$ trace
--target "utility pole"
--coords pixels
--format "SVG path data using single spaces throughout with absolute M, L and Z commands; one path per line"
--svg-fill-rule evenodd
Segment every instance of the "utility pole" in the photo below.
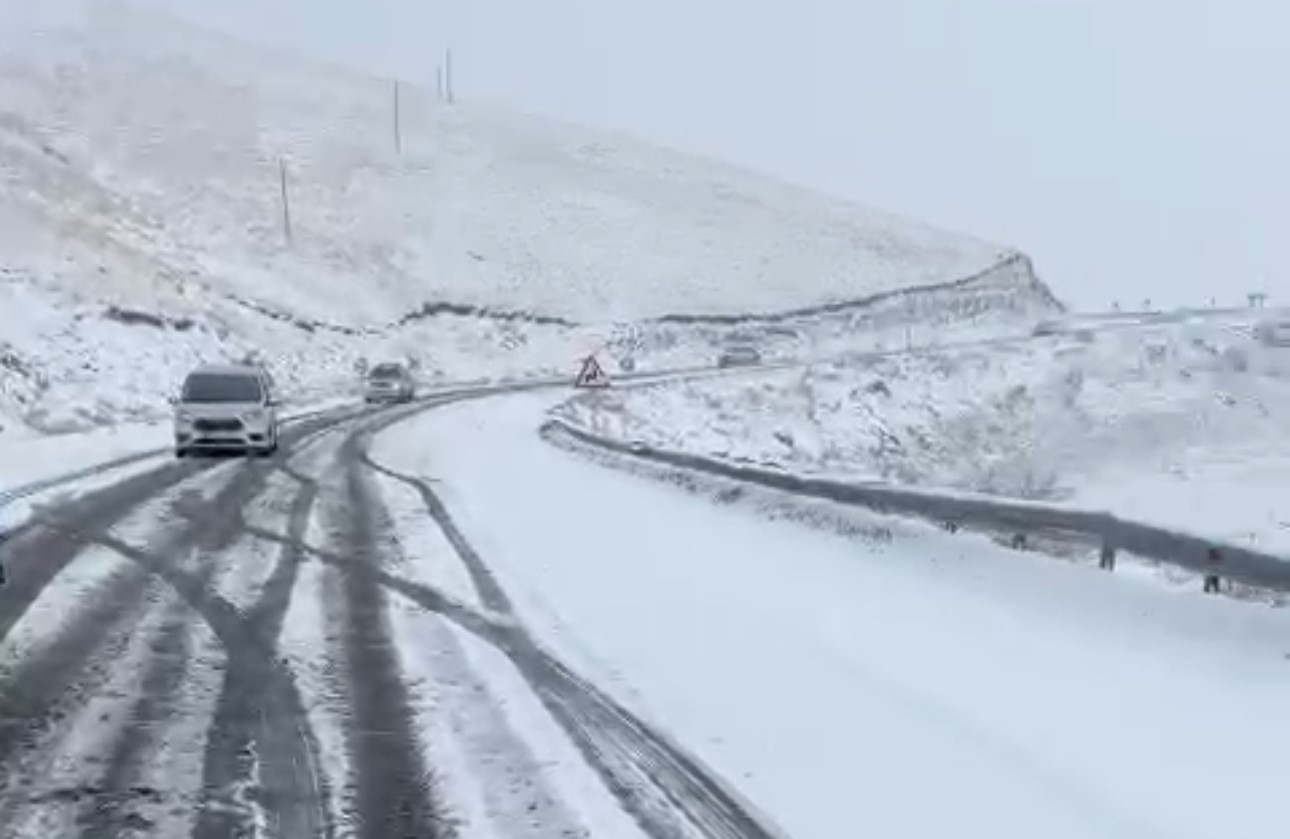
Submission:
M 289 197 L 286 162 L 284 158 L 280 158 L 280 179 L 283 219 L 283 225 L 286 242 L 290 246 L 293 241 Z
M 448 103 L 452 104 L 455 98 L 453 73 L 452 54 L 451 48 L 446 49 L 444 77 L 445 98 Z
M 401 155 L 402 150 L 401 145 L 401 125 L 400 102 L 400 83 L 396 80 L 393 84 L 393 119 L 394 141 L 395 149 L 397 155 Z

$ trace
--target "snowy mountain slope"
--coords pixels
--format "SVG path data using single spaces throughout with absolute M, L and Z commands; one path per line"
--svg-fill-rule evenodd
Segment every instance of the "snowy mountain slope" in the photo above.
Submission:
M 402 153 L 393 148 L 393 83 L 253 49 L 126 4 L 85 0 L 54 0 L 37 5 L 6 4 L 0 14 L 0 401 L 0 432 L 61 430 L 162 416 L 179 375 L 194 363 L 256 357 L 268 363 L 293 396 L 332 395 L 349 390 L 362 359 L 405 358 L 419 363 L 425 377 L 467 379 L 569 371 L 590 351 L 632 357 L 639 369 L 710 364 L 730 334 L 752 329 L 780 359 L 801 359 L 866 348 L 912 327 L 1012 334 L 1060 308 L 1022 255 L 807 193 L 731 168 L 574 127 L 482 108 L 439 103 L 425 91 L 401 87 Z M 283 230 L 280 163 L 285 163 L 292 237 Z
M 710 455 L 776 464 L 793 470 L 1036 498 L 1055 498 L 1267 547 L 1290 550 L 1290 512 L 1282 489 L 1290 479 L 1290 450 L 1285 443 L 1285 422 L 1290 413 L 1290 354 L 1260 345 L 1241 327 L 1200 323 L 1112 330 L 1033 340 L 992 342 L 819 365 L 807 369 L 671 384 L 576 399 L 558 409 L 562 416 L 599 432 Z
M 632 320 L 672 313 L 775 312 L 961 279 L 992 266 L 1010 251 L 830 199 L 725 166 L 582 129 L 476 107 L 441 105 L 424 91 L 405 87 L 401 94 L 402 156 L 393 149 L 393 84 L 272 56 L 120 4 L 100 4 L 76 26 L 50 28 L 3 54 L 0 96 L 8 127 L 81 192 L 70 201 L 41 201 L 52 222 L 106 228 L 117 240 L 154 250 L 172 267 L 198 272 L 212 286 L 312 317 L 362 324 L 386 323 L 429 299 L 559 314 L 583 321 Z M 287 161 L 295 244 L 283 246 L 278 160 Z M 95 186 L 115 197 L 84 218 Z

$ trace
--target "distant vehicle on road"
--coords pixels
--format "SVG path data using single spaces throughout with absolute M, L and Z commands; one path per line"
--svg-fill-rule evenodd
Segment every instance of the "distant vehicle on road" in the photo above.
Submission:
M 760 352 L 752 344 L 732 344 L 724 349 L 718 358 L 718 367 L 725 368 L 752 366 L 760 364 L 762 360 Z
M 272 380 L 263 369 L 250 365 L 213 365 L 200 367 L 187 376 L 175 404 L 174 419 L 175 454 L 182 458 L 195 452 L 234 450 L 266 457 L 276 451 L 279 439 L 278 400 L 273 391 Z
M 1261 343 L 1269 346 L 1282 347 L 1290 347 L 1290 318 L 1263 321 L 1258 325 L 1256 333 Z
M 1033 329 L 1032 336 L 1037 337 L 1044 337 L 1058 335 L 1062 334 L 1066 331 L 1065 326 L 1061 321 L 1050 320 L 1041 322 Z
M 367 375 L 364 392 L 364 399 L 367 404 L 384 403 L 397 403 L 410 402 L 415 398 L 416 388 L 414 380 L 409 370 L 399 363 L 381 363 L 372 368 Z

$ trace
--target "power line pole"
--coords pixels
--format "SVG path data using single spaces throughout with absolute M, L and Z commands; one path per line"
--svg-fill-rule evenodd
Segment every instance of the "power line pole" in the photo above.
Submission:
M 444 73 L 443 63 L 436 66 L 436 90 L 439 101 L 443 102 L 446 98 L 445 92 Z
M 292 245 L 293 239 L 288 188 L 288 183 L 286 163 L 284 158 L 280 158 L 280 179 L 284 234 L 288 245 Z
M 455 99 L 452 56 L 452 51 L 449 47 L 446 51 L 445 78 L 445 84 L 446 100 L 449 104 L 453 103 Z
M 393 83 L 393 118 L 394 140 L 396 154 L 401 155 L 401 125 L 400 102 L 400 86 L 397 80 Z

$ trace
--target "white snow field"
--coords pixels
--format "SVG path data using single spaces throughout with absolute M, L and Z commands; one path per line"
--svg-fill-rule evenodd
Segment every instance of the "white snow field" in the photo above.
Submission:
M 937 308 L 977 323 L 1039 316 L 1058 307 L 1024 258 L 1013 251 L 853 206 L 726 166 L 598 132 L 470 104 L 447 105 L 409 84 L 399 87 L 401 148 L 394 147 L 394 82 L 261 51 L 121 2 L 44 0 L 0 9 L 0 425 L 58 429 L 153 415 L 178 374 L 196 360 L 258 357 L 273 364 L 280 381 L 303 393 L 336 392 L 360 358 L 415 358 L 428 378 L 467 378 L 569 370 L 580 356 L 622 339 L 627 324 L 671 314 L 736 317 L 797 311 L 809 326 L 817 306 L 879 299 L 888 310 L 909 289 L 921 289 L 908 314 Z M 659 351 L 669 364 L 696 363 L 689 325 L 673 323 L 630 341 L 639 352 Z M 290 209 L 290 241 L 283 221 L 282 172 Z M 697 360 L 710 362 L 711 346 L 701 341 Z
M 1030 340 L 1003 341 L 880 356 L 860 356 L 801 369 L 663 384 L 578 398 L 557 409 L 556 415 L 595 432 L 674 449 L 840 477 L 1063 501 L 1275 551 L 1290 551 L 1290 441 L 1285 432 L 1290 409 L 1290 350 L 1260 345 L 1251 335 L 1247 326 L 1227 320 L 1104 329 Z
M 529 630 L 646 719 L 671 732 L 796 839 L 835 839 L 840 836 L 1092 839 L 1215 839 L 1265 835 L 1283 820 L 1279 802 L 1289 777 L 1281 756 L 1290 745 L 1288 655 L 1290 618 L 1284 611 L 1170 588 L 1149 577 L 1125 577 L 1009 552 L 977 536 L 953 536 L 912 523 L 857 514 L 860 534 L 882 532 L 887 538 L 846 537 L 791 520 L 773 520 L 742 504 L 718 504 L 676 488 L 610 469 L 544 443 L 533 431 L 552 402 L 549 394 L 489 400 L 433 412 L 379 437 L 373 455 L 431 480 L 460 527 L 512 596 Z

